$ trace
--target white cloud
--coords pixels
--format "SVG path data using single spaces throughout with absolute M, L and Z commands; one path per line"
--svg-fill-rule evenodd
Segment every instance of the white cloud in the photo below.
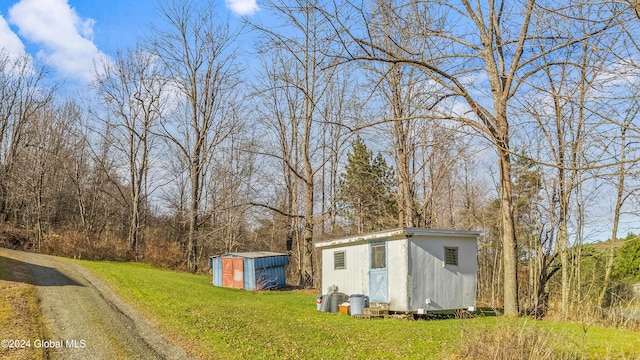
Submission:
M 239 15 L 251 15 L 260 9 L 257 5 L 256 0 L 226 0 L 227 7 L 235 13 Z
M 10 28 L 4 17 L 0 16 L 0 48 L 4 48 L 8 55 L 14 57 L 22 56 L 26 55 L 25 49 L 24 45 L 20 39 Z
M 37 54 L 59 71 L 62 75 L 83 80 L 89 80 L 93 77 L 94 62 L 103 56 L 92 40 L 94 19 L 82 19 L 70 6 L 66 0 L 22 0 L 9 9 L 9 22 L 17 26 L 19 34 L 24 38 L 43 47 Z

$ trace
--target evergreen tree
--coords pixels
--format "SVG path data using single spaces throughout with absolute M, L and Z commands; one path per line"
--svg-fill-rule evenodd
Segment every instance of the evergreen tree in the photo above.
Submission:
M 632 283 L 640 281 L 640 237 L 634 234 L 629 234 L 624 241 L 624 245 L 618 249 L 613 269 L 612 278 Z
M 358 233 L 380 230 L 385 228 L 392 227 L 397 224 L 397 207 L 395 199 L 395 188 L 394 171 L 387 164 L 384 158 L 379 152 L 375 158 L 372 152 L 368 149 L 362 139 L 358 136 L 352 144 L 352 149 L 347 155 L 347 163 L 345 172 L 340 175 L 338 194 L 338 202 L 343 213 L 352 223 Z

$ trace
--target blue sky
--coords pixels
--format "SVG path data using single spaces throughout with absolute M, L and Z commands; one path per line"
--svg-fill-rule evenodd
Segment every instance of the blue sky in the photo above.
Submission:
M 85 82 L 92 78 L 94 62 L 102 56 L 112 56 L 116 50 L 130 47 L 149 30 L 149 25 L 158 17 L 157 0 L 0 0 L 0 47 L 4 48 L 12 55 L 26 55 L 49 64 L 58 76 L 67 80 Z M 217 0 L 216 5 L 232 13 L 232 18 L 255 14 L 259 10 L 255 0 Z

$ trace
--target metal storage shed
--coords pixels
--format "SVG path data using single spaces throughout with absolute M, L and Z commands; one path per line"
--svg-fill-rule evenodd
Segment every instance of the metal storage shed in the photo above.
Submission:
M 339 292 L 350 294 L 361 294 L 369 296 L 371 302 L 386 303 L 391 311 L 406 312 L 418 312 L 436 310 L 463 309 L 475 307 L 477 274 L 477 238 L 480 232 L 416 228 L 402 228 L 393 230 L 353 236 L 314 244 L 322 250 L 322 292 L 328 292 L 337 286 Z
M 254 290 L 282 287 L 286 285 L 286 267 L 289 263 L 287 254 L 271 252 L 242 252 L 238 253 L 230 253 L 219 256 L 210 257 L 210 265 L 213 275 L 213 284 L 214 286 Z

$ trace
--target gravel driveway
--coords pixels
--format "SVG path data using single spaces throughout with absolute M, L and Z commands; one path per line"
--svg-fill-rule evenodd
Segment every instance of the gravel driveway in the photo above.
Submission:
M 38 254 L 9 250 L 0 248 L 0 256 L 23 263 L 31 270 L 33 283 L 36 287 L 47 334 L 47 339 L 30 339 L 33 346 L 49 347 L 49 356 L 55 359 L 185 359 L 189 358 L 184 350 L 168 344 L 160 333 L 89 271 L 81 266 L 61 258 Z

